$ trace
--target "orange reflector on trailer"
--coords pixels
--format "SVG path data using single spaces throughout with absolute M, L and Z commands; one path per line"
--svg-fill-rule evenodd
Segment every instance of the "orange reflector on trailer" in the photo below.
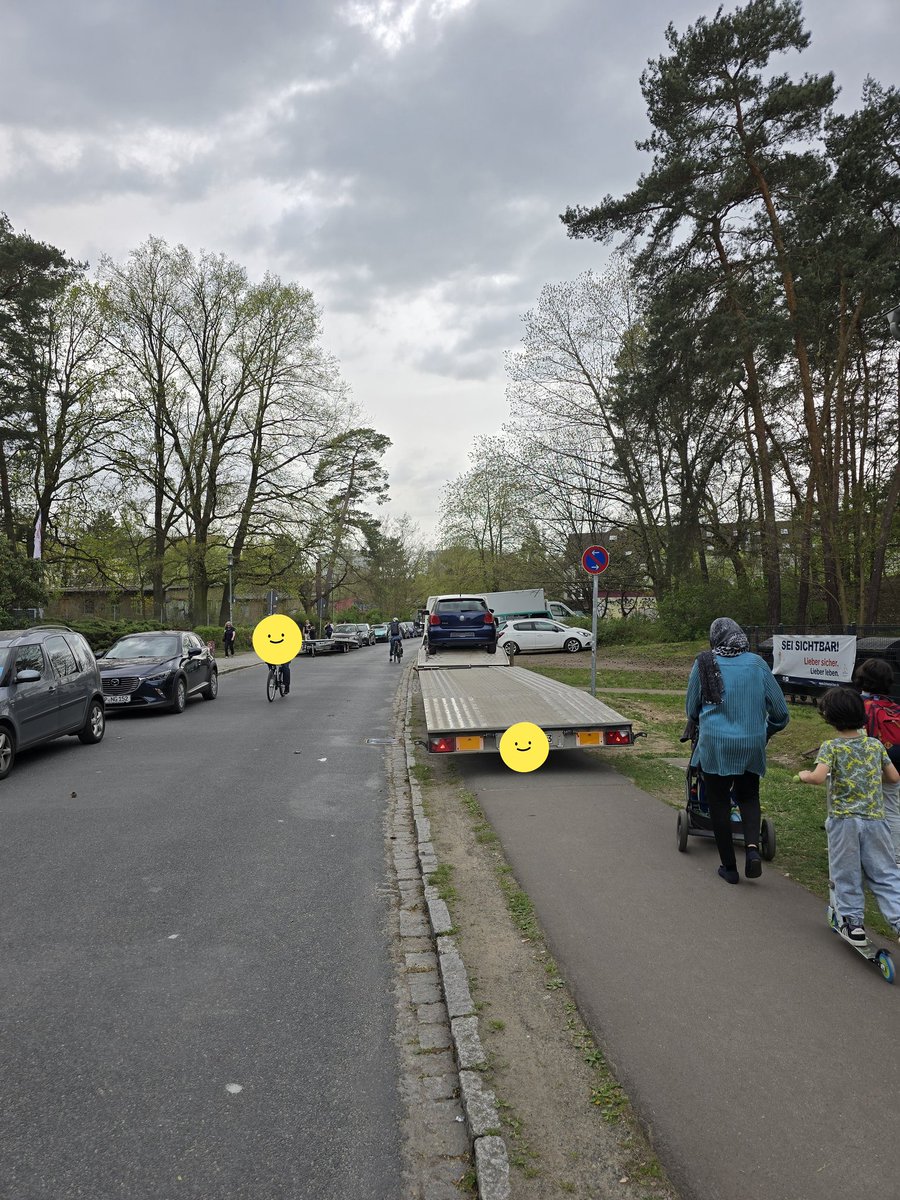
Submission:
M 576 744 L 579 746 L 589 746 L 594 745 L 598 746 L 602 744 L 602 735 L 600 730 L 592 730 L 590 731 L 582 731 L 576 733 Z
M 630 729 L 625 728 L 604 731 L 604 743 L 607 745 L 631 745 L 633 741 Z
M 483 738 L 480 736 L 457 736 L 456 741 L 456 747 L 458 751 L 479 751 L 483 749 Z

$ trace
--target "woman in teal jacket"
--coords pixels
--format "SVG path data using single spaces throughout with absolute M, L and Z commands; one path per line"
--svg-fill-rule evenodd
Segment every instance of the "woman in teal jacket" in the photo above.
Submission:
M 741 814 L 746 847 L 745 877 L 758 878 L 763 871 L 759 849 L 760 814 L 759 782 L 766 769 L 766 745 L 769 738 L 788 724 L 789 716 L 784 697 L 767 664 L 750 650 L 746 636 L 734 620 L 723 617 L 713 621 L 710 630 L 710 650 L 701 652 L 693 664 L 687 689 L 686 708 L 687 717 L 699 725 L 699 732 L 691 763 L 701 768 L 717 847 L 721 861 L 718 874 L 732 885 L 739 882 L 730 818 L 732 785 Z

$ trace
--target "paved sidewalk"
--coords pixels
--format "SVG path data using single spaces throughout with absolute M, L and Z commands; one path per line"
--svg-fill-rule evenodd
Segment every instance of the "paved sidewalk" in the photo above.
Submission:
M 263 665 L 257 654 L 253 651 L 245 651 L 226 658 L 222 655 L 216 654 L 216 664 L 220 674 L 256 665 L 262 667 Z

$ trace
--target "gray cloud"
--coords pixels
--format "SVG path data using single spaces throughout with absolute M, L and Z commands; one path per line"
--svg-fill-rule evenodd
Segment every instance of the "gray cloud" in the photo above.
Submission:
M 502 353 L 518 341 L 520 315 L 535 303 L 543 283 L 573 277 L 604 259 L 603 247 L 568 240 L 557 216 L 568 204 L 590 203 L 630 187 L 645 162 L 633 143 L 648 132 L 638 78 L 648 59 L 664 52 L 664 25 L 671 19 L 679 29 L 717 8 L 717 0 L 631 0 L 475 0 L 435 20 L 431 0 L 420 0 L 413 23 L 395 36 L 350 20 L 350 0 L 191 0 L 35 0 L 5 6 L 0 66 L 0 175 L 4 207 L 15 224 L 82 257 L 98 248 L 120 255 L 152 233 L 221 251 L 312 285 L 327 311 L 357 330 L 345 334 L 358 389 L 381 415 L 392 412 L 387 358 L 425 379 L 459 381 L 475 413 L 477 384 L 502 408 Z M 851 8 L 842 0 L 817 0 L 806 7 L 813 48 L 784 64 L 791 72 L 835 70 L 845 107 L 854 107 L 865 74 L 892 82 L 900 41 L 893 0 L 873 0 Z M 365 345 L 374 328 L 392 351 L 367 369 Z M 363 0 L 355 8 L 395 20 L 410 0 L 387 5 Z M 436 478 L 430 467 L 401 485 L 427 492 Z M 464 432 L 442 469 L 463 455 Z

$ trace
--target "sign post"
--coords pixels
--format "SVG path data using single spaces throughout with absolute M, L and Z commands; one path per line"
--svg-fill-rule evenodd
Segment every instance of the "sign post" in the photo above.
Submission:
M 585 550 L 582 556 L 582 568 L 593 577 L 592 604 L 592 647 L 590 695 L 596 698 L 597 644 L 598 594 L 598 577 L 600 573 L 606 570 L 609 564 L 609 553 L 603 546 L 591 546 Z

